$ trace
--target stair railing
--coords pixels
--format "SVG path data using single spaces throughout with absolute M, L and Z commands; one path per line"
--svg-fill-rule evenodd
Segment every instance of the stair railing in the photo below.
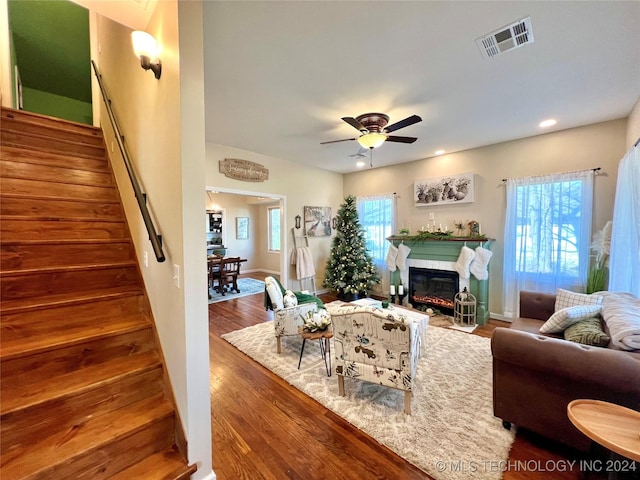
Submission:
M 157 233 L 149 212 L 147 204 L 147 196 L 142 191 L 131 162 L 130 157 L 124 144 L 124 137 L 121 133 L 111 105 L 111 100 L 107 94 L 100 74 L 94 61 L 90 60 L 95 73 L 114 133 L 132 186 L 135 194 L 136 199 L 146 227 L 156 258 L 158 262 L 165 262 L 165 256 L 162 249 L 162 236 Z

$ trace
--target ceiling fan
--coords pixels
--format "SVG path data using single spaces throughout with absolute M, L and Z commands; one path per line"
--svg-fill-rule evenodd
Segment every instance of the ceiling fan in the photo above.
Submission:
M 413 115 L 391 125 L 387 126 L 389 118 L 386 114 L 380 113 L 366 113 L 354 118 L 352 117 L 342 117 L 342 120 L 360 131 L 361 135 L 357 137 L 339 140 L 321 142 L 321 144 L 326 144 L 357 140 L 360 145 L 365 148 L 371 149 L 379 147 L 386 141 L 404 143 L 412 143 L 416 141 L 417 137 L 411 137 L 388 135 L 395 131 L 422 121 L 421 116 Z

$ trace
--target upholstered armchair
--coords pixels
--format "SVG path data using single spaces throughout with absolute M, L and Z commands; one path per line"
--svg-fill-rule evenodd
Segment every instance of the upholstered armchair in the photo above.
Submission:
M 406 414 L 411 414 L 411 397 L 420 347 L 420 325 L 414 322 L 400 311 L 374 307 L 352 306 L 344 306 L 330 309 L 334 333 L 335 371 L 338 377 L 339 394 L 344 397 L 344 376 L 394 388 L 404 391 L 404 410 Z
M 297 335 L 304 322 L 303 318 L 318 311 L 318 303 L 312 295 L 306 295 L 308 303 L 300 303 L 298 298 L 304 296 L 298 291 L 298 296 L 293 292 L 284 289 L 282 286 L 274 277 L 269 276 L 265 278 L 265 307 L 274 311 L 274 326 L 276 341 L 277 353 L 281 354 L 281 336 Z

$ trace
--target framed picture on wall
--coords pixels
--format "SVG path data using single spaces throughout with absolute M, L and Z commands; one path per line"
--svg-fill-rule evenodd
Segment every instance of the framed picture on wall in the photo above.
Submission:
M 474 201 L 474 173 L 462 173 L 464 174 L 451 175 L 414 180 L 414 206 L 433 206 L 457 203 L 469 203 Z
M 236 239 L 248 239 L 248 235 L 249 217 L 236 217 Z
M 304 206 L 304 218 L 305 232 L 307 236 L 313 237 L 330 236 L 331 234 L 331 207 L 326 207 Z

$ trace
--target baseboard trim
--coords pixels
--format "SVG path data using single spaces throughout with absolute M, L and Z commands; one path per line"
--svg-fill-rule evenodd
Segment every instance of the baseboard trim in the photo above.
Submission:
M 489 317 L 490 319 L 494 319 L 510 323 L 512 323 L 513 319 L 508 317 L 505 317 L 504 315 L 492 312 L 490 312 Z

